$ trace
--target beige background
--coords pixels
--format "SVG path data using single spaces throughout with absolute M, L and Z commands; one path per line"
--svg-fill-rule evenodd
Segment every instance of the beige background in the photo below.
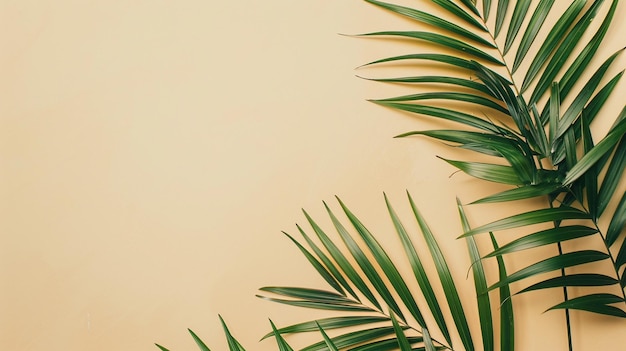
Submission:
M 338 195 L 377 233 L 392 230 L 381 198 L 384 190 L 409 221 L 404 191 L 409 188 L 435 230 L 463 281 L 468 264 L 463 244 L 452 240 L 460 231 L 453 204 L 456 195 L 467 201 L 492 191 L 463 175 L 448 178 L 453 170 L 436 159 L 433 154 L 455 155 L 452 151 L 421 139 L 393 140 L 392 136 L 421 126 L 410 116 L 376 107 L 363 99 L 394 95 L 402 88 L 356 79 L 355 74 L 382 75 L 384 71 L 368 70 L 356 72 L 352 68 L 377 58 L 407 52 L 405 46 L 337 35 L 387 29 L 408 29 L 408 23 L 360 1 L 339 1 L 61 0 L 0 0 L 0 347 L 4 350 L 155 350 L 154 341 L 174 350 L 196 349 L 185 328 L 192 328 L 216 350 L 226 348 L 216 314 L 222 314 L 239 340 L 251 350 L 274 350 L 273 341 L 256 342 L 269 328 L 267 317 L 282 325 L 309 317 L 311 313 L 255 299 L 257 288 L 268 285 L 325 286 L 280 230 L 296 234 L 294 222 L 305 222 L 299 208 L 305 208 L 325 225 L 322 200 L 337 208 L 333 195 Z M 560 313 L 540 314 L 557 296 L 551 293 L 518 297 L 518 341 L 521 350 L 564 349 L 564 333 Z M 615 349 L 616 340 L 624 340 L 624 323 L 610 319 L 574 314 L 577 350 Z M 602 58 L 624 45 L 625 22 L 619 20 L 609 33 L 610 43 L 601 49 Z M 472 217 L 477 224 L 494 215 L 493 208 L 472 208 Z M 620 5 L 616 19 L 626 18 L 626 6 Z M 623 103 L 615 98 L 612 118 Z M 524 266 L 518 259 L 510 269 Z M 622 57 L 616 67 L 626 66 Z M 618 94 L 626 95 L 623 83 Z

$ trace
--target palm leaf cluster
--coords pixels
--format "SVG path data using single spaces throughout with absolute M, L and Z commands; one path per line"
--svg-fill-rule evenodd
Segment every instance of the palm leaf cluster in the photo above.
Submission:
M 328 284 L 330 289 L 295 287 L 262 287 L 260 298 L 283 304 L 326 311 L 330 316 L 278 328 L 270 321 L 273 330 L 262 338 L 274 337 L 280 351 L 292 350 L 283 335 L 314 332 L 322 335 L 320 341 L 300 349 L 304 351 L 333 350 L 374 351 L 397 350 L 405 351 L 418 350 L 495 350 L 495 331 L 500 330 L 501 349 L 514 350 L 514 332 L 512 302 L 508 285 L 500 286 L 498 301 L 492 301 L 486 291 L 487 281 L 475 240 L 470 236 L 465 239 L 471 260 L 478 261 L 472 268 L 477 302 L 470 307 L 477 309 L 478 320 L 473 321 L 467 316 L 449 267 L 432 232 L 417 208 L 412 198 L 407 196 L 416 222 L 429 251 L 425 260 L 416 248 L 416 236 L 410 234 L 385 195 L 386 204 L 397 238 L 402 244 L 405 256 L 392 258 L 360 220 L 339 200 L 340 205 L 349 225 L 345 226 L 327 205 L 326 210 L 336 232 L 343 244 L 339 245 L 304 211 L 305 216 L 314 235 L 310 235 L 300 226 L 296 226 L 303 239 L 299 241 L 289 234 L 284 233 L 298 248 L 312 266 Z M 244 351 L 243 346 L 236 340 L 220 316 L 230 351 Z M 201 351 L 209 351 L 208 347 L 193 331 L 188 330 Z M 459 214 L 464 229 L 470 230 L 463 208 L 459 202 Z M 469 326 L 476 323 L 480 326 L 481 337 L 473 336 Z M 411 274 L 401 274 L 398 268 L 408 264 Z M 507 276 L 502 259 L 498 261 L 501 276 Z M 418 290 L 425 303 L 417 303 Z M 436 273 L 426 272 L 434 265 Z M 160 351 L 170 351 L 159 344 Z M 335 333 L 331 338 L 325 331 Z
M 609 131 L 601 138 L 593 137 L 590 126 L 602 111 L 623 73 L 609 75 L 610 68 L 623 48 L 595 66 L 592 61 L 606 36 L 619 2 L 574 0 L 562 13 L 553 13 L 554 0 L 528 1 L 458 1 L 433 1 L 446 18 L 421 10 L 374 0 L 365 0 L 372 4 L 421 23 L 428 31 L 386 31 L 363 34 L 368 37 L 409 38 L 419 44 L 426 42 L 435 47 L 434 52 L 420 52 L 386 58 L 370 63 L 413 62 L 420 75 L 407 77 L 375 79 L 379 81 L 418 84 L 429 83 L 432 91 L 373 101 L 383 106 L 458 123 L 459 128 L 408 132 L 399 136 L 424 135 L 490 157 L 492 162 L 445 159 L 449 164 L 476 178 L 512 186 L 509 190 L 480 199 L 473 203 L 502 203 L 537 198 L 546 199 L 545 206 L 496 221 L 465 232 L 463 237 L 509 229 L 517 230 L 519 238 L 484 257 L 501 257 L 513 252 L 557 244 L 560 249 L 557 253 L 507 276 L 489 286 L 488 290 L 533 277 L 542 277 L 540 282 L 527 287 L 523 291 L 560 287 L 594 287 L 579 295 L 550 308 L 583 310 L 625 318 L 626 248 L 622 233 L 626 219 L 626 195 L 619 185 L 626 163 L 626 107 L 617 115 Z M 594 235 L 602 240 L 604 250 L 588 249 L 574 241 Z M 612 275 L 598 274 L 584 267 L 595 261 L 604 261 L 611 267 Z M 444 68 L 444 75 L 425 75 L 433 61 Z M 578 249 L 565 252 L 560 244 L 571 240 Z M 537 231 L 535 224 L 544 224 L 544 229 Z M 547 21 L 548 16 L 556 16 L 557 21 Z M 603 293 L 595 292 L 600 285 Z
M 272 331 L 263 338 L 274 337 L 278 350 L 292 350 L 283 336 L 298 333 L 320 333 L 320 341 L 302 348 L 306 351 L 343 349 L 359 351 L 412 350 L 495 350 L 495 340 L 500 339 L 500 350 L 515 350 L 512 295 L 541 289 L 562 288 L 563 300 L 549 309 L 574 309 L 625 318 L 626 246 L 622 233 L 626 222 L 626 194 L 621 183 L 626 162 L 626 107 L 614 117 L 602 112 L 624 72 L 610 73 L 621 49 L 598 64 L 595 59 L 618 8 L 618 0 L 572 0 L 561 13 L 554 0 L 432 0 L 421 9 L 373 0 L 364 1 L 415 22 L 417 30 L 371 32 L 361 36 L 415 41 L 417 52 L 380 59 L 367 65 L 410 63 L 417 69 L 417 75 L 372 80 L 420 86 L 418 93 L 372 101 L 379 105 L 436 119 L 459 128 L 411 131 L 399 137 L 421 135 L 477 153 L 482 161 L 444 159 L 450 165 L 476 178 L 509 186 L 508 190 L 476 200 L 473 204 L 508 203 L 539 198 L 546 205 L 470 229 L 463 207 L 458 203 L 460 219 L 472 266 L 478 321 L 468 319 L 467 306 L 461 303 L 456 284 L 433 234 L 409 195 L 409 203 L 421 236 L 411 235 L 385 197 L 395 235 L 404 248 L 404 257 L 391 257 L 375 237 L 343 203 L 339 201 L 347 226 L 326 205 L 327 213 L 340 240 L 334 240 L 305 212 L 310 234 L 298 225 L 301 241 L 285 233 L 328 284 L 328 289 L 293 287 L 264 287 L 259 297 L 279 303 L 325 311 L 331 316 L 278 328 L 271 322 Z M 515 272 L 506 272 L 504 261 L 511 253 L 542 248 L 548 245 L 557 246 L 556 253 Z M 600 117 L 612 119 L 612 125 L 602 137 L 591 134 L 592 123 Z M 493 258 L 498 268 L 498 281 L 489 283 L 482 264 Z M 477 234 L 488 234 L 493 248 L 486 254 L 478 252 Z M 230 351 L 244 350 L 222 321 Z M 515 229 L 517 238 L 499 247 L 498 234 Z M 601 274 L 591 269 L 596 262 L 604 263 L 612 274 Z M 512 294 L 510 284 L 529 280 L 535 281 Z M 191 329 L 190 333 L 201 351 L 210 350 Z M 589 237 L 601 242 L 602 250 L 585 246 Z M 425 242 L 428 255 L 418 255 L 417 240 Z M 579 287 L 580 294 L 570 298 L 568 287 Z M 474 324 L 480 325 L 480 337 L 471 333 Z M 409 274 L 401 272 L 400 267 L 410 267 Z M 573 249 L 565 250 L 563 243 L 568 242 Z M 435 274 L 425 267 L 436 267 Z
M 470 333 L 470 325 L 449 268 L 433 234 L 409 194 L 409 201 L 412 211 L 430 255 L 427 261 L 420 257 L 416 248 L 416 239 L 410 235 L 385 196 L 386 205 L 398 239 L 404 249 L 405 257 L 393 259 L 358 218 L 339 200 L 343 212 L 352 228 L 348 229 L 326 205 L 327 213 L 344 245 L 338 246 L 305 211 L 305 215 L 315 236 L 310 236 L 298 225 L 299 231 L 304 240 L 304 244 L 287 235 L 306 257 L 333 290 L 326 290 L 292 287 L 266 287 L 259 289 L 266 294 L 259 297 L 272 301 L 290 305 L 333 311 L 340 315 L 305 322 L 278 329 L 278 333 L 285 334 L 316 331 L 318 325 L 327 330 L 347 328 L 352 329 L 330 338 L 338 348 L 357 351 L 380 350 L 421 350 L 454 349 L 475 350 L 484 344 L 484 350 L 494 350 L 494 330 L 501 330 L 501 339 L 505 349 L 513 349 L 512 309 L 508 285 L 503 285 L 500 290 L 500 300 L 492 303 L 488 294 L 484 294 L 487 288 L 486 279 L 474 238 L 468 236 L 467 241 L 470 257 L 478 263 L 473 266 L 477 302 L 482 341 Z M 326 350 L 326 344 L 321 341 L 301 349 L 305 351 Z M 492 305 L 497 306 L 502 301 L 502 318 L 493 315 Z M 412 274 L 403 276 L 397 268 L 409 264 Z M 460 215 L 465 228 L 469 229 L 463 210 L 459 203 Z M 456 335 L 463 348 L 455 347 L 453 335 Z M 418 291 L 425 302 L 423 307 L 417 301 Z M 426 268 L 435 266 L 436 272 L 429 275 Z M 503 327 L 497 328 L 493 323 L 499 319 Z M 505 276 L 504 266 L 501 261 L 500 269 Z
M 244 351 L 246 350 L 241 344 L 233 335 L 221 316 L 220 319 L 225 337 L 230 351 Z M 279 351 L 293 351 L 293 349 L 281 335 L 272 321 L 270 321 L 271 326 L 273 331 L 272 334 L 276 339 L 277 347 Z M 188 331 L 198 347 L 199 351 L 210 351 L 209 347 L 206 344 L 195 332 L 188 328 Z M 329 351 L 338 351 L 337 347 L 333 343 L 323 329 L 318 324 L 318 329 L 322 336 Z M 168 351 L 170 350 L 158 344 L 155 345 L 162 351 Z

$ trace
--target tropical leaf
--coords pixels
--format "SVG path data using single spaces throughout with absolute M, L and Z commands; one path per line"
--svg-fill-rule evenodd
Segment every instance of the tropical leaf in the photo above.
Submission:
M 363 277 L 365 286 L 373 286 L 374 301 L 383 301 L 384 309 L 373 306 L 369 299 L 357 300 L 347 293 L 313 288 L 289 287 L 261 287 L 261 298 L 280 303 L 329 311 L 354 311 L 360 314 L 331 316 L 316 320 L 305 321 L 278 329 L 263 338 L 270 337 L 277 332 L 282 335 L 317 331 L 316 327 L 339 330 L 349 328 L 350 331 L 328 338 L 338 348 L 356 348 L 368 350 L 373 345 L 381 346 L 381 338 L 396 339 L 396 347 L 422 347 L 428 350 L 443 348 L 455 349 L 452 334 L 453 330 L 459 337 L 465 350 L 475 349 L 474 339 L 471 334 L 468 319 L 458 293 L 458 289 L 433 233 L 418 210 L 412 197 L 408 195 L 409 203 L 428 249 L 430 265 L 434 265 L 438 274 L 432 275 L 426 273 L 424 259 L 418 253 L 413 240 L 386 196 L 385 200 L 393 226 L 406 254 L 402 261 L 410 263 L 414 276 L 410 278 L 400 273 L 396 260 L 388 254 L 376 237 L 341 200 L 337 200 L 351 228 L 346 227 L 335 213 L 325 204 L 328 215 L 342 243 L 343 248 L 323 242 L 332 240 L 307 214 L 307 220 L 318 235 L 330 257 L 343 257 L 329 251 L 348 251 L 353 258 L 336 266 L 341 275 L 358 274 Z M 488 295 L 480 295 L 480 306 L 482 334 L 493 340 L 495 325 L 492 320 L 491 304 Z M 415 291 L 407 285 L 412 281 L 417 285 L 426 303 L 429 315 L 434 317 L 433 322 L 426 321 L 416 298 Z M 325 339 L 303 348 L 307 351 L 321 350 L 327 347 Z M 480 284 L 475 288 L 483 291 L 487 288 L 486 278 L 482 269 L 477 279 Z M 420 339 L 398 333 L 398 329 L 405 330 L 410 329 L 422 335 Z M 443 300 L 435 291 L 434 282 L 443 292 Z M 472 250 L 474 258 L 481 258 L 475 244 Z M 431 337 L 434 330 L 437 335 L 443 335 L 444 340 L 437 340 Z M 317 252 L 307 248 L 300 242 L 301 252 Z M 360 288 L 352 281 L 353 288 L 361 295 Z M 454 327 L 447 324 L 448 317 L 454 322 Z M 400 314 L 395 311 L 408 311 L 410 315 Z M 319 274 L 325 275 L 327 271 L 316 269 Z
M 274 323 L 270 320 L 270 322 L 277 344 L 279 351 L 293 351 L 293 348 L 289 345 L 278 331 Z
M 210 351 L 210 350 L 206 344 L 190 329 L 188 329 L 189 332 L 196 343 L 198 347 L 201 351 Z
M 624 298 L 611 294 L 605 294 L 601 293 L 599 294 L 591 294 L 575 298 L 556 305 L 549 309 L 576 309 L 607 315 L 624 318 L 626 318 L 626 312 L 609 304 L 624 303 Z
M 433 89 L 391 98 L 369 100 L 381 106 L 455 124 L 457 129 L 407 132 L 399 136 L 422 135 L 481 154 L 481 160 L 443 160 L 471 176 L 512 187 L 473 202 L 485 205 L 541 198 L 545 202 L 539 207 L 471 228 L 463 207 L 458 204 L 463 233 L 470 255 L 484 350 L 495 350 L 495 330 L 499 329 L 501 350 L 513 350 L 515 345 L 513 306 L 510 285 L 532 279 L 533 283 L 516 294 L 562 287 L 564 300 L 548 309 L 573 309 L 617 317 L 626 317 L 626 269 L 626 242 L 623 229 L 626 224 L 626 194 L 620 189 L 626 164 L 626 106 L 622 110 L 603 139 L 592 136 L 592 122 L 610 117 L 602 110 L 610 102 L 624 71 L 607 78 L 623 48 L 607 58 L 597 58 L 618 8 L 618 0 L 572 0 L 567 9 L 553 0 L 530 1 L 482 0 L 479 7 L 476 0 L 433 0 L 437 12 L 428 7 L 409 7 L 376 0 L 364 0 L 373 6 L 420 23 L 420 30 L 385 30 L 359 35 L 363 37 L 401 39 L 425 45 L 432 52 L 414 52 L 379 59 L 362 66 L 410 62 L 418 71 L 398 77 L 368 79 L 379 82 L 426 85 Z M 428 250 L 420 258 L 415 242 L 385 195 L 389 216 L 404 250 L 404 257 L 396 257 L 383 248 L 382 236 L 373 235 L 342 201 L 338 201 L 349 227 L 324 203 L 340 242 L 333 239 L 304 211 L 305 218 L 315 235 L 309 236 L 300 225 L 301 242 L 286 234 L 330 288 L 261 287 L 262 299 L 295 306 L 317 309 L 332 315 L 279 328 L 271 327 L 279 350 L 291 351 L 283 336 L 296 333 L 320 333 L 320 341 L 305 347 L 304 351 L 350 349 L 356 351 L 475 349 L 473 334 L 452 275 L 434 236 L 409 195 L 409 202 Z M 558 251 L 509 274 L 504 263 L 511 253 L 557 244 Z M 476 234 L 489 233 L 494 250 L 483 255 L 479 254 Z M 498 282 L 488 284 L 483 265 L 494 259 L 498 269 Z M 498 290 L 500 316 L 494 319 L 489 291 Z M 221 320 L 231 351 L 244 350 Z M 605 247 L 588 249 L 583 238 L 596 235 Z M 590 271 L 593 261 L 614 269 L 613 275 Z M 576 251 L 563 252 L 561 242 L 579 242 Z M 508 244 L 499 246 L 495 237 L 508 229 Z M 410 265 L 412 276 L 404 276 L 398 262 Z M 201 350 L 209 350 L 194 332 L 189 331 Z M 578 287 L 579 296 L 569 299 L 567 287 Z M 332 328 L 337 334 L 331 338 L 323 330 Z M 436 274 L 427 274 L 426 266 L 436 267 Z M 484 155 L 495 157 L 492 163 L 482 161 Z M 433 75 L 431 65 L 443 68 Z M 582 272 L 570 272 L 569 267 L 578 267 Z M 463 346 L 451 344 L 459 338 Z M 568 335 L 572 331 L 566 316 Z
M 500 324 L 501 322 L 500 331 L 501 331 L 500 340 L 501 350 L 513 350 L 515 343 L 515 322 L 510 287 L 507 283 L 501 284 L 499 289 L 500 297 Z M 507 279 L 508 275 L 504 261 L 500 255 L 495 258 L 497 259 L 499 278 L 501 282 Z M 495 237 L 491 232 L 490 237 L 494 250 L 498 250 L 499 246 Z
M 601 286 L 615 285 L 619 282 L 614 278 L 605 275 L 592 273 L 584 273 L 580 274 L 573 274 L 551 278 L 532 285 L 519 291 L 518 294 L 531 291 L 558 287 L 577 286 L 581 287 L 586 286 L 596 287 Z
M 519 67 L 532 45 L 537 35 L 543 26 L 551 8 L 555 0 L 542 0 L 537 6 L 527 26 L 516 52 L 515 58 L 512 67 L 513 74 Z
M 476 241 L 473 236 L 468 236 L 466 242 L 472 263 L 472 269 L 475 289 L 477 296 L 477 302 L 482 333 L 483 347 L 484 351 L 490 351 L 494 350 L 494 330 L 493 319 L 489 295 L 481 293 L 487 290 L 487 280 Z M 470 226 L 464 210 L 459 200 L 457 198 L 457 205 L 459 212 L 461 223 L 464 231 L 470 231 Z
M 514 282 L 531 277 L 561 269 L 598 261 L 608 259 L 611 257 L 607 254 L 596 250 L 582 250 L 554 256 L 533 264 L 508 275 L 505 279 L 501 279 L 498 283 L 494 284 L 487 289 L 492 290 L 500 287 L 504 285 L 508 285 Z

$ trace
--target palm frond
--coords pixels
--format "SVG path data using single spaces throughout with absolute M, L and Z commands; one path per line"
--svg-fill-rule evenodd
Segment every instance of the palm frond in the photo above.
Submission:
M 343 263 L 332 262 L 343 276 L 358 274 L 364 278 L 364 286 L 372 286 L 375 297 L 372 301 L 368 299 L 358 300 L 346 293 L 309 288 L 291 287 L 265 287 L 261 289 L 263 299 L 290 305 L 313 308 L 330 312 L 352 309 L 359 314 L 326 317 L 319 320 L 305 321 L 276 330 L 282 335 L 315 331 L 318 324 L 326 330 L 339 331 L 347 327 L 352 330 L 329 338 L 337 348 L 353 348 L 367 350 L 371 347 L 379 347 L 383 341 L 395 340 L 396 347 L 407 347 L 407 343 L 413 348 L 435 349 L 442 348 L 472 350 L 476 348 L 474 337 L 470 331 L 468 318 L 459 296 L 457 285 L 452 278 L 450 270 L 433 234 L 409 194 L 409 203 L 428 249 L 430 265 L 434 265 L 438 274 L 432 275 L 426 272 L 424 260 L 416 249 L 414 240 L 408 232 L 386 196 L 385 200 L 393 226 L 406 254 L 403 260 L 409 261 L 414 277 L 403 276 L 398 269 L 398 262 L 386 253 L 382 245 L 350 209 L 338 198 L 338 202 L 351 228 L 346 227 L 335 213 L 325 204 L 329 218 L 343 244 L 343 248 L 327 243 L 332 241 L 311 217 L 306 216 L 314 231 L 325 234 L 318 237 L 326 249 L 328 257 L 339 258 Z M 483 344 L 493 344 L 494 325 L 489 295 L 476 295 L 480 304 L 480 322 L 483 329 L 482 335 L 486 338 Z M 478 270 L 476 290 L 485 291 L 488 285 L 483 270 Z M 326 343 L 322 340 L 303 348 L 307 351 L 323 350 Z M 409 285 L 417 286 L 426 303 L 423 307 L 416 300 L 415 289 Z M 462 347 L 453 345 L 453 332 L 461 339 Z M 473 257 L 481 258 L 476 246 L 470 245 Z M 361 296 L 365 293 L 349 278 L 355 291 Z M 349 260 L 344 256 L 329 251 L 347 251 L 351 255 Z M 316 250 L 300 250 L 315 256 L 322 254 Z M 442 289 L 443 298 L 436 293 L 436 289 Z M 323 262 L 319 257 L 315 260 L 306 259 L 310 262 Z M 373 305 L 373 301 L 380 302 L 382 308 Z M 435 339 L 431 335 L 442 335 L 443 339 Z M 453 326 L 446 322 L 447 317 L 454 322 Z M 432 321 L 426 319 L 424 311 L 431 317 Z M 315 269 L 322 275 L 326 270 Z M 398 327 L 404 332 L 400 336 Z M 274 335 L 269 333 L 264 338 Z
M 421 135 L 495 158 L 491 163 L 463 160 L 442 159 L 470 176 L 487 181 L 511 185 L 511 189 L 471 202 L 484 204 L 515 201 L 544 197 L 550 206 L 496 220 L 466 231 L 460 236 L 467 238 L 480 233 L 495 233 L 509 229 L 516 229 L 518 237 L 483 257 L 500 259 L 512 252 L 532 249 L 596 235 L 602 239 L 606 247 L 604 251 L 580 250 L 551 256 L 500 279 L 502 284 L 523 280 L 565 267 L 580 266 L 599 260 L 613 263 L 615 275 L 611 280 L 591 279 L 562 271 L 559 278 L 546 277 L 526 292 L 549 286 L 564 287 L 582 283 L 597 287 L 625 283 L 626 246 L 613 247 L 624 234 L 626 200 L 617 190 L 626 166 L 626 121 L 626 106 L 618 116 L 606 136 L 596 141 L 591 126 L 609 100 L 624 71 L 606 79 L 622 49 L 611 55 L 598 65 L 593 62 L 610 29 L 619 1 L 574 0 L 557 14 L 554 0 L 543 0 L 534 5 L 531 1 L 483 1 L 480 11 L 472 1 L 465 1 L 440 19 L 459 25 L 468 25 L 467 15 L 482 23 L 487 32 L 476 30 L 477 35 L 493 38 L 495 48 L 452 31 L 452 26 L 436 26 L 421 20 L 422 25 L 431 26 L 433 33 L 426 29 L 416 36 L 406 31 L 385 31 L 372 34 L 411 37 L 439 44 L 444 50 L 435 47 L 432 52 L 399 56 L 374 61 L 379 64 L 412 58 L 435 57 L 448 54 L 450 48 L 456 51 L 454 58 L 443 56 L 440 62 L 471 72 L 479 80 L 470 84 L 462 80 L 459 69 L 451 69 L 435 77 L 415 75 L 398 78 L 378 78 L 377 81 L 404 83 L 429 82 L 433 90 L 372 101 L 384 107 L 460 123 L 458 129 L 407 132 L 399 136 Z M 619 316 L 601 300 L 594 306 L 591 299 L 565 301 L 554 309 L 571 308 Z M 396 14 L 401 9 L 388 5 L 375 4 Z M 462 101 L 468 104 L 437 105 L 439 101 Z M 550 226 L 537 231 L 524 229 L 535 224 Z M 612 201 L 620 202 L 608 214 L 607 209 Z M 495 13 L 495 21 L 487 23 L 491 13 Z M 496 40 L 501 33 L 507 32 L 504 40 Z M 548 16 L 557 16 L 554 23 L 547 21 Z M 455 43 L 463 39 L 468 48 Z M 515 56 L 510 66 L 507 56 Z M 622 289 L 622 309 L 626 295 Z

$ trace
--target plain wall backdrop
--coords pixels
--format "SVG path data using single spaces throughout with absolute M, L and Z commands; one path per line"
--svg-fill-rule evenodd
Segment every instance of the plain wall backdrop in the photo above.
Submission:
M 262 285 L 291 285 L 324 288 L 323 282 L 281 231 L 297 234 L 295 223 L 305 223 L 302 207 L 327 226 L 322 200 L 337 210 L 336 194 L 378 235 L 391 238 L 392 229 L 383 201 L 383 190 L 405 217 L 409 214 L 404 190 L 411 191 L 463 281 L 469 265 L 463 244 L 453 239 L 462 231 L 456 218 L 455 195 L 467 202 L 495 190 L 458 173 L 434 155 L 454 155 L 454 151 L 425 139 L 392 139 L 396 134 L 434 124 L 368 103 L 365 99 L 392 96 L 403 88 L 359 79 L 356 75 L 383 76 L 386 70 L 354 70 L 357 66 L 379 58 L 407 52 L 407 44 L 340 36 L 385 29 L 410 29 L 412 23 L 360 1 L 334 0 L 303 1 L 285 0 L 249 1 L 149 0 L 0 0 L 0 349 L 22 351 L 90 350 L 155 351 L 154 341 L 175 351 L 197 349 L 185 328 L 192 328 L 216 351 L 226 347 L 217 315 L 222 314 L 236 337 L 250 350 L 275 350 L 273 340 L 257 341 L 270 329 L 268 317 L 280 326 L 306 319 L 312 312 L 265 302 L 254 296 Z M 565 334 L 561 312 L 542 313 L 559 295 L 535 293 L 516 298 L 520 350 L 564 350 Z M 615 349 L 615 340 L 624 340 L 622 321 L 574 312 L 574 334 L 578 350 Z M 626 6 L 620 5 L 600 60 L 624 45 Z M 493 208 L 471 208 L 473 222 L 480 223 L 494 215 Z M 472 303 L 471 281 L 461 288 L 464 299 Z M 607 114 L 615 117 L 623 105 L 617 100 Z M 510 270 L 523 267 L 523 261 L 511 262 Z M 626 96 L 623 81 L 616 95 Z M 626 65 L 623 56 L 613 72 Z

